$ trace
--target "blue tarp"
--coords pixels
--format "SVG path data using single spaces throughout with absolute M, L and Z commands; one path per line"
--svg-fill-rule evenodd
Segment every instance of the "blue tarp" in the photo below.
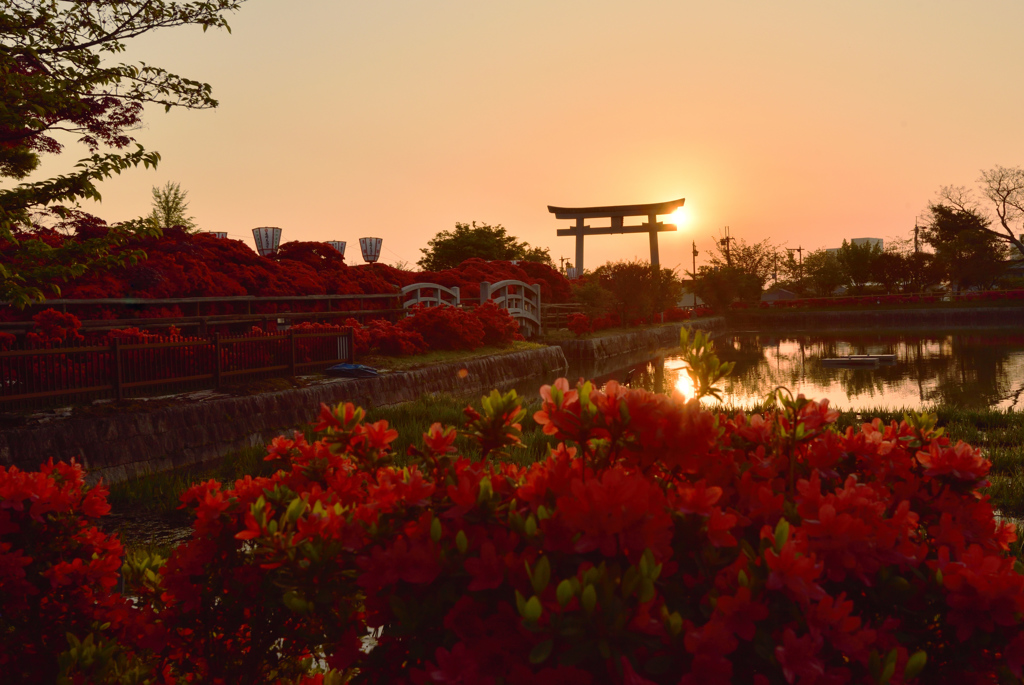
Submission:
M 360 378 L 377 377 L 379 374 L 376 369 L 364 365 L 343 363 L 327 368 L 324 373 L 328 375 L 346 378 Z

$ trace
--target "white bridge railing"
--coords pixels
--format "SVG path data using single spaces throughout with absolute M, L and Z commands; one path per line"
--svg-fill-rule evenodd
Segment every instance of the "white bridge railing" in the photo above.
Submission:
M 524 335 L 531 336 L 542 332 L 541 317 L 541 284 L 529 284 L 516 280 L 504 280 L 494 283 L 484 282 L 480 283 L 480 304 L 491 300 L 498 306 L 507 310 L 512 317 L 518 322 Z
M 493 284 L 486 282 L 480 283 L 480 304 L 491 301 L 508 312 L 517 322 L 524 335 L 531 336 L 542 332 L 541 315 L 541 284 L 530 284 L 516 280 L 504 280 Z M 449 288 L 433 283 L 417 283 L 401 288 L 403 308 L 407 309 L 416 305 L 431 306 L 461 306 L 460 292 L 458 287 Z
M 402 288 L 401 292 L 404 309 L 417 305 L 432 306 L 449 305 L 458 307 L 461 303 L 459 286 L 448 288 L 438 284 L 426 283 L 416 283 Z

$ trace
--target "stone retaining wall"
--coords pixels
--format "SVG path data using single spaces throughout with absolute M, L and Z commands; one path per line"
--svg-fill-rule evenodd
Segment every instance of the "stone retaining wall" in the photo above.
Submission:
M 1024 327 L 1024 308 L 1012 307 L 980 307 L 976 308 L 929 308 L 894 310 L 883 310 L 815 311 L 811 310 L 766 312 L 753 311 L 730 312 L 728 319 L 730 330 L 746 329 L 799 331 L 810 330 L 816 331 L 852 329 L 870 330 L 876 328 L 899 329 L 915 328 L 948 329 L 963 328 Z
M 720 331 L 725 329 L 725 319 L 721 317 L 709 317 L 692 321 L 670 324 L 660 327 L 596 338 L 564 340 L 558 343 L 570 361 L 595 361 L 607 358 L 627 355 L 635 352 L 647 350 L 651 351 L 668 347 L 678 347 L 680 331 L 684 326 L 692 330 L 696 329 Z
M 302 388 L 242 397 L 220 397 L 162 407 L 151 412 L 136 412 L 93 417 L 60 416 L 44 423 L 0 430 L 0 465 L 32 470 L 51 457 L 66 460 L 74 457 L 89 469 L 91 482 L 101 478 L 108 483 L 213 460 L 246 446 L 263 444 L 278 434 L 312 421 L 318 413 L 320 404 L 350 401 L 367 408 L 415 400 L 424 394 L 447 393 L 462 395 L 483 394 L 494 388 L 506 388 L 533 377 L 556 377 L 563 374 L 568 366 L 560 347 L 548 347 L 394 373 L 366 379 L 336 379 Z

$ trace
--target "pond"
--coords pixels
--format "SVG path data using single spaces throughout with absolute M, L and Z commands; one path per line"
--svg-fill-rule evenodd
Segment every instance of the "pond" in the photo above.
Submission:
M 732 376 L 723 383 L 726 403 L 736 406 L 750 406 L 763 400 L 774 388 L 781 386 L 815 399 L 827 398 L 837 408 L 860 411 L 881 408 L 924 408 L 942 404 L 970 409 L 1024 409 L 1024 335 L 1002 331 L 917 332 L 837 332 L 833 334 L 787 334 L 756 332 L 732 332 L 719 336 L 713 343 L 720 358 L 737 363 Z M 569 378 L 583 376 L 603 382 L 614 379 L 636 387 L 662 392 L 676 387 L 685 394 L 693 392 L 683 359 L 670 351 L 663 356 L 619 363 L 617 368 L 571 368 Z M 855 367 L 833 366 L 823 360 L 863 354 L 896 356 L 877 365 Z

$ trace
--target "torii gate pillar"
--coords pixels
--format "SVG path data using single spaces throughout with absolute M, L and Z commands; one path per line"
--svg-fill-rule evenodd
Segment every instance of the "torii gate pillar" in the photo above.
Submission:
M 575 219 L 575 225 L 570 228 L 557 230 L 557 236 L 576 236 L 576 270 L 581 274 L 584 267 L 584 239 L 586 235 L 593 235 L 648 232 L 650 244 L 650 258 L 652 269 L 660 269 L 660 260 L 658 240 L 658 232 L 677 231 L 676 226 L 657 222 L 657 216 L 668 214 L 684 204 L 685 198 L 673 201 L 649 204 L 578 208 L 565 208 L 549 206 L 549 211 L 555 214 L 557 219 Z M 585 224 L 587 218 L 610 218 L 610 226 L 593 228 Z M 624 218 L 628 216 L 647 216 L 647 222 L 636 226 L 624 226 Z
M 575 228 L 576 234 L 576 239 L 575 260 L 574 264 L 577 274 L 582 274 L 584 259 L 584 232 L 588 227 L 584 225 L 584 219 L 578 216 Z

